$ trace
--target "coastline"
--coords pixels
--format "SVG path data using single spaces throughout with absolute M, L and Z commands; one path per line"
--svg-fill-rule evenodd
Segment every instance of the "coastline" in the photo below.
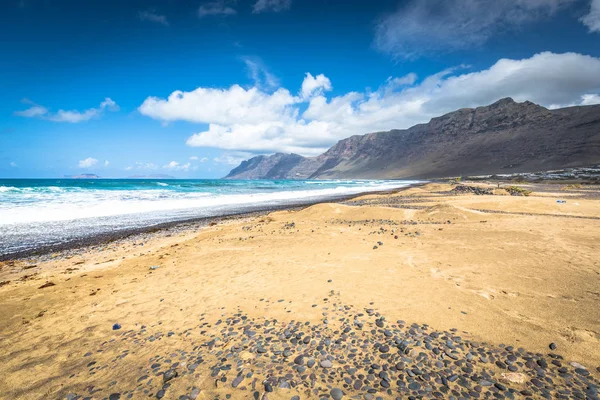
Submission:
M 364 194 L 339 203 L 326 203 L 235 218 L 198 230 L 162 231 L 134 240 L 115 241 L 34 263 L 24 260 L 0 264 L 0 281 L 11 280 L 0 287 L 0 374 L 7 379 L 0 386 L 0 398 L 126 398 L 249 398 L 320 398 L 338 387 L 348 397 L 370 394 L 388 399 L 397 396 L 464 396 L 472 392 L 481 396 L 528 397 L 556 396 L 559 389 L 594 398 L 593 385 L 600 385 L 600 326 L 597 317 L 599 273 L 597 261 L 600 208 L 600 187 L 570 188 L 521 185 L 532 192 L 529 196 L 509 196 L 507 190 L 483 183 L 466 183 L 467 192 L 447 183 L 436 182 L 385 193 Z
M 19 260 L 44 257 L 54 253 L 60 253 L 75 250 L 84 250 L 92 247 L 130 238 L 135 241 L 136 236 L 181 229 L 186 230 L 196 230 L 207 226 L 212 223 L 232 220 L 254 216 L 276 211 L 299 209 L 321 203 L 345 201 L 362 196 L 372 194 L 387 194 L 422 185 L 426 183 L 414 183 L 398 189 L 377 191 L 368 191 L 356 194 L 333 197 L 328 199 L 314 200 L 302 202 L 296 202 L 284 205 L 272 206 L 257 206 L 253 210 L 216 216 L 184 219 L 156 224 L 143 227 L 125 229 L 113 232 L 96 234 L 63 243 L 40 246 L 36 248 L 4 254 L 0 254 L 0 261 Z

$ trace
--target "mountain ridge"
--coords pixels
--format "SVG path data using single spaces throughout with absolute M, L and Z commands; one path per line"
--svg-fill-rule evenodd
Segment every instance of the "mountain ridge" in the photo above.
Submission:
M 396 178 L 432 178 L 468 174 L 484 174 L 526 172 L 590 165 L 600 163 L 600 105 L 578 106 L 551 110 L 528 101 L 519 103 L 510 98 L 503 98 L 490 105 L 473 108 L 464 108 L 433 118 L 427 123 L 418 124 L 409 128 L 355 135 L 339 141 L 325 152 L 315 157 L 305 157 L 295 154 L 276 153 L 270 156 L 257 156 L 244 161 L 227 175 L 224 179 L 320 179 L 353 178 L 391 179 Z

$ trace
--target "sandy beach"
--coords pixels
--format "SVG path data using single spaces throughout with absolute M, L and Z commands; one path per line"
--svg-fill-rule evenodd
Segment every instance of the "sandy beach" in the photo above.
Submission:
M 494 195 L 457 192 L 452 184 L 432 183 L 387 194 L 372 194 L 341 203 L 317 204 L 300 210 L 280 211 L 222 222 L 207 227 L 114 242 L 75 253 L 61 254 L 42 261 L 24 259 L 0 263 L 0 398 L 5 399 L 190 399 L 261 398 L 276 399 L 366 396 L 370 398 L 448 398 L 452 397 L 539 398 L 546 396 L 597 396 L 600 374 L 600 187 L 563 187 L 559 185 L 520 185 L 533 192 L 528 196 L 513 196 L 492 184 L 476 183 Z

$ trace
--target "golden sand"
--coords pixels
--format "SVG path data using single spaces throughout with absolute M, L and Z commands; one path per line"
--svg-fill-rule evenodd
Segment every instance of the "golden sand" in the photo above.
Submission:
M 600 197 L 569 196 L 557 188 L 556 193 L 532 193 L 529 197 L 503 196 L 448 195 L 451 185 L 432 184 L 391 194 L 363 196 L 366 205 L 319 204 L 299 211 L 281 211 L 171 236 L 151 239 L 141 245 L 117 243 L 68 259 L 59 256 L 27 270 L 25 261 L 1 264 L 0 281 L 11 281 L 0 288 L 0 399 L 55 399 L 92 385 L 103 388 L 96 398 L 108 397 L 111 381 L 118 381 L 114 387 L 134 387 L 142 364 L 155 354 L 167 354 L 181 343 L 185 330 L 196 326 L 200 318 L 213 322 L 240 310 L 254 318 L 318 322 L 323 318 L 321 302 L 333 292 L 339 302 L 359 308 L 375 308 L 390 320 L 400 319 L 444 330 L 454 328 L 476 341 L 522 347 L 532 352 L 547 353 L 549 343 L 555 342 L 564 359 L 585 365 L 597 378 L 600 359 Z M 139 330 L 142 325 L 175 333 L 172 341 L 158 340 L 128 354 L 126 362 L 91 375 L 87 374 L 89 359 L 83 355 L 118 337 L 111 327 L 118 322 L 123 330 Z M 107 351 L 94 357 L 98 364 L 109 365 L 120 354 Z M 205 389 L 199 398 L 207 398 L 215 392 Z M 39 289 L 47 281 L 55 285 Z

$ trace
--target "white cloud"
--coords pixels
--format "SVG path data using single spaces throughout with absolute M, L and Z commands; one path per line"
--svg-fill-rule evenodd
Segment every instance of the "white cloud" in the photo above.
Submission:
M 204 157 L 200 159 L 200 162 L 203 163 L 207 162 L 209 159 L 206 157 Z
M 238 165 L 243 161 L 253 156 L 253 153 L 243 152 L 227 152 L 218 157 L 214 157 L 214 162 L 230 165 Z
M 188 158 L 193 161 L 199 160 L 198 159 L 198 157 L 196 156 L 192 156 Z
M 306 75 L 301 86 L 301 95 L 304 99 L 308 99 L 311 95 L 316 94 L 320 94 L 324 91 L 329 91 L 333 88 L 330 81 L 324 74 L 320 74 L 315 77 L 310 73 L 306 73 Z
M 134 170 L 132 169 L 139 170 L 154 170 L 158 169 L 158 166 L 153 163 L 147 163 L 137 162 L 133 165 L 131 165 L 124 168 L 127 171 Z
M 175 91 L 166 100 L 155 97 L 148 97 L 138 109 L 142 114 L 162 121 L 169 122 L 179 120 L 201 123 L 207 122 L 219 124 L 229 124 L 233 122 L 241 124 L 256 124 L 266 120 L 278 120 L 287 111 L 287 107 L 297 101 L 287 89 L 281 88 L 271 94 L 265 93 L 255 86 L 247 90 L 238 85 L 233 85 L 229 89 L 199 88 L 191 92 Z
M 590 0 L 590 8 L 589 13 L 581 18 L 581 22 L 589 28 L 589 32 L 600 32 L 600 0 Z
M 494 35 L 514 29 L 528 23 L 547 18 L 576 0 L 411 0 L 403 4 L 396 12 L 387 15 L 379 20 L 376 27 L 375 46 L 381 51 L 402 59 L 414 59 L 426 54 L 435 54 L 480 46 Z
M 586 94 L 581 96 L 582 100 L 580 105 L 591 105 L 600 104 L 600 95 L 598 94 Z
M 414 74 L 388 79 L 376 91 L 352 92 L 329 97 L 321 90 L 308 98 L 293 95 L 283 87 L 269 94 L 256 87 L 247 89 L 234 85 L 228 89 L 200 88 L 190 92 L 175 91 L 166 100 L 149 96 L 139 108 L 140 113 L 161 121 L 182 120 L 195 123 L 208 124 L 208 128 L 189 137 L 186 144 L 195 147 L 208 147 L 257 153 L 276 152 L 293 152 L 305 155 L 317 155 L 339 140 L 355 134 L 405 128 L 459 108 L 486 105 L 504 97 L 512 97 L 518 101 L 529 100 L 545 106 L 580 104 L 588 104 L 596 100 L 600 89 L 600 58 L 573 53 L 556 54 L 544 52 L 522 60 L 500 59 L 488 69 L 468 73 L 465 66 L 445 70 L 419 80 Z M 321 88 L 332 87 L 328 84 L 307 86 Z M 226 162 L 227 158 L 219 157 L 220 162 Z M 330 82 L 324 76 L 320 82 Z
M 555 109 L 565 107 L 592 105 L 600 104 L 600 94 L 583 94 L 577 101 L 566 104 L 552 104 L 547 107 L 550 109 Z
M 183 165 L 175 161 L 172 161 L 166 165 L 165 165 L 161 168 L 177 171 L 186 171 L 190 170 L 191 166 L 189 162 Z
M 91 157 L 89 157 L 87 158 L 79 161 L 78 166 L 80 168 L 89 168 L 97 164 L 98 162 L 98 160 Z
M 253 13 L 258 13 L 270 11 L 279 12 L 290 9 L 292 0 L 257 0 L 253 7 Z
M 42 116 L 48 113 L 48 109 L 42 106 L 35 105 L 25 110 L 20 111 L 16 111 L 15 110 L 14 115 L 18 116 L 27 117 L 32 118 L 30 117 L 35 117 Z
M 14 162 L 10 162 L 9 166 L 10 165 L 12 167 L 17 167 L 18 165 Z
M 71 110 L 67 110 L 60 109 L 57 113 L 52 113 L 45 107 L 35 104 L 27 100 L 23 101 L 33 105 L 26 110 L 13 112 L 15 115 L 29 118 L 36 117 L 56 122 L 63 122 L 76 123 L 89 120 L 101 116 L 105 110 L 114 111 L 118 111 L 119 109 L 118 105 L 110 98 L 106 98 L 100 105 L 98 108 L 91 108 L 84 111 Z
M 201 18 L 208 16 L 218 15 L 227 16 L 234 15 L 237 13 L 235 9 L 227 5 L 227 2 L 224 0 L 218 0 L 213 2 L 207 2 L 201 5 L 198 9 L 198 17 Z
M 143 21 L 149 21 L 161 24 L 165 26 L 169 26 L 169 23 L 166 17 L 166 16 L 158 14 L 152 10 L 148 10 L 150 11 L 140 11 L 138 14 L 139 19 Z
M 106 167 L 108 167 L 110 163 L 108 160 L 105 160 L 104 165 Z
M 261 59 L 257 57 L 250 57 L 242 57 L 242 60 L 246 65 L 248 69 L 249 75 L 252 80 L 257 87 L 270 89 L 275 88 L 279 85 L 279 81 L 276 76 L 273 75 L 265 65 Z

